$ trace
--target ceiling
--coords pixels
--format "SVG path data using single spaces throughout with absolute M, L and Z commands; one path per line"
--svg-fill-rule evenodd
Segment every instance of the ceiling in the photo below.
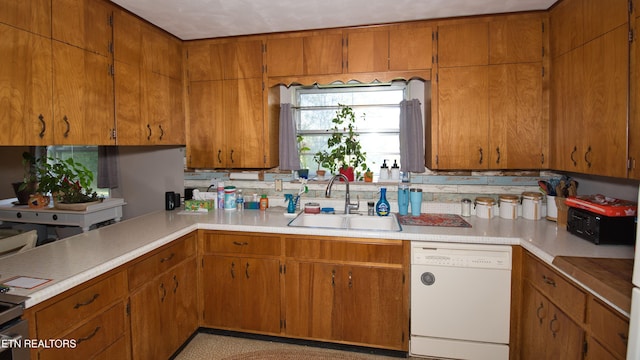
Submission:
M 557 0 L 110 0 L 115 3 L 183 40 L 197 39 L 301 30 L 319 29 L 439 18 L 548 9 Z

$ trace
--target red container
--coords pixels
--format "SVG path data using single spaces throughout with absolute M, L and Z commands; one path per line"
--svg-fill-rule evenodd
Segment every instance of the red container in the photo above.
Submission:
M 636 216 L 637 214 L 637 203 L 630 201 L 617 199 L 598 194 L 595 195 L 582 195 L 574 197 L 570 197 L 566 198 L 566 205 L 575 208 L 583 209 L 601 215 L 613 217 Z

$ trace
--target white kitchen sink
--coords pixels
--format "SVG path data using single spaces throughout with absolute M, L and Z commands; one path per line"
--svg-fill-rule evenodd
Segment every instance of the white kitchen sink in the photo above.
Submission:
M 298 227 L 328 228 L 349 230 L 378 231 L 401 231 L 402 229 L 394 213 L 384 217 L 376 216 L 368 216 L 360 214 L 312 214 L 302 213 L 289 222 L 288 226 Z

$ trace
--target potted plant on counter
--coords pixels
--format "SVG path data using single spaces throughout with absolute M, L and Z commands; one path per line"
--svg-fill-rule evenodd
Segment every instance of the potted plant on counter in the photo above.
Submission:
M 94 175 L 87 167 L 71 158 L 65 159 L 56 159 L 44 157 L 35 161 L 35 168 L 38 181 L 37 192 L 44 195 L 51 194 L 56 208 L 68 210 L 85 210 L 88 205 L 103 201 L 91 187 Z
M 333 125 L 328 131 L 333 132 L 327 141 L 327 148 L 314 154 L 314 158 L 320 166 L 329 170 L 332 174 L 336 174 L 336 170 L 345 175 L 351 181 L 360 179 L 362 172 L 366 171 L 367 167 L 366 162 L 366 152 L 362 151 L 361 145 L 359 141 L 359 134 L 356 130 L 355 124 L 356 120 L 355 113 L 351 107 L 339 104 L 340 108 L 336 113 L 335 117 L 331 120 Z

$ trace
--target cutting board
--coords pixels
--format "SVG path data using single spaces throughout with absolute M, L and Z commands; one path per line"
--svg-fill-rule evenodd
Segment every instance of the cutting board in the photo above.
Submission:
M 630 312 L 632 284 L 633 259 L 590 258 L 586 257 L 556 256 L 552 263 L 559 268 L 574 278 L 626 312 Z

